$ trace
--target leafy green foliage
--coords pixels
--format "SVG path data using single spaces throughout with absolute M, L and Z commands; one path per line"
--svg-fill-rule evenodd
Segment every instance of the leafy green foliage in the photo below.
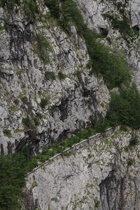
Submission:
M 131 158 L 129 158 L 127 162 L 128 166 L 132 166 L 135 162 L 135 160 Z
M 49 100 L 47 98 L 41 99 L 40 105 L 42 107 L 40 108 L 45 108 L 45 106 L 49 104 Z
M 4 129 L 3 131 L 4 135 L 10 138 L 11 136 L 11 131 L 7 129 Z
M 30 145 L 27 146 L 23 148 L 20 152 L 16 153 L 13 155 L 1 156 L 0 159 L 0 178 L 1 182 L 0 191 L 0 210 L 17 210 L 21 209 L 20 202 L 21 196 L 21 192 L 22 186 L 23 188 L 25 184 L 25 180 L 24 178 L 27 173 L 37 166 L 37 162 L 39 161 L 44 162 L 53 156 L 64 151 L 66 148 L 70 147 L 74 144 L 79 142 L 84 139 L 86 139 L 95 134 L 96 134 L 100 126 L 94 122 L 94 126 L 89 129 L 84 130 L 75 135 L 68 139 L 60 143 L 57 143 L 52 146 L 52 148 L 45 147 L 42 153 L 36 157 L 31 157 L 31 149 Z
M 54 18 L 57 18 L 58 23 L 65 32 L 70 35 L 71 27 L 72 24 L 76 26 L 77 32 L 80 36 L 84 38 L 90 57 L 90 64 L 92 68 L 91 73 L 102 74 L 106 83 L 109 89 L 110 88 L 111 89 L 115 87 L 120 87 L 123 83 L 127 83 L 130 79 L 130 75 L 129 68 L 126 62 L 121 54 L 116 51 L 115 52 L 113 51 L 109 48 L 98 42 L 96 34 L 95 34 L 89 29 L 87 27 L 84 23 L 83 17 L 82 16 L 78 8 L 77 7 L 77 3 L 72 0 L 45 0 L 46 5 L 49 7 L 51 13 Z M 57 9 L 54 8 L 57 7 Z
M 27 127 L 25 128 L 31 128 L 32 126 L 32 121 L 30 117 L 28 115 L 27 117 L 22 119 L 23 124 Z
M 138 144 L 139 140 L 137 135 L 132 135 L 131 140 L 130 138 L 129 146 L 132 147 L 136 146 Z
M 35 39 L 36 43 L 35 47 L 34 52 L 37 53 L 40 58 L 41 59 L 45 62 L 49 61 L 49 58 L 48 51 L 52 51 L 52 48 L 48 39 L 43 32 L 38 34 L 37 34 Z
M 107 118 L 109 120 L 110 124 L 114 126 L 120 124 L 129 126 L 135 129 L 139 129 L 140 127 L 140 95 L 136 87 L 136 85 L 132 84 L 132 86 L 128 88 L 122 89 L 121 89 L 120 93 L 113 93 L 111 99 L 110 107 Z
M 0 159 L 0 178 L 1 182 L 0 191 L 0 209 L 3 210 L 17 210 L 21 209 L 20 204 L 20 202 L 21 190 L 25 183 L 25 182 L 24 178 L 26 173 L 30 170 L 31 170 L 36 166 L 36 162 L 35 161 L 33 165 L 33 160 L 30 159 L 29 153 L 29 149 L 30 148 L 26 147 L 20 153 L 16 153 L 12 156 L 8 155 L 9 156 L 1 156 Z
M 36 117 L 33 118 L 33 119 L 35 126 L 38 126 L 39 124 L 39 119 Z
M 63 80 L 68 76 L 65 74 L 61 71 L 58 72 L 58 78 L 61 80 Z
M 35 18 L 35 14 L 39 13 L 38 6 L 37 8 L 36 0 L 24 0 L 24 8 L 25 14 L 28 18 L 33 19 L 31 18 Z
M 23 10 L 25 14 L 26 18 L 31 19 L 35 18 L 37 16 L 35 15 L 39 13 L 39 11 L 37 5 L 36 0 L 23 0 L 23 6 L 24 6 Z M 0 6 L 5 7 L 6 7 L 10 10 L 14 10 L 15 8 L 15 11 L 18 11 L 16 6 L 21 6 L 22 4 L 20 0 L 1 0 L 0 5 Z
M 20 4 L 20 0 L 1 0 L 0 5 L 1 6 L 3 7 L 8 6 L 11 8 L 13 8 L 13 6 L 17 4 L 18 6 Z
M 54 72 L 52 72 L 46 71 L 45 74 L 45 79 L 48 80 L 55 80 L 56 78 L 56 76 Z
M 15 100 L 14 98 L 14 102 L 17 106 L 19 103 L 19 101 L 17 97 Z
M 114 29 L 115 29 L 119 30 L 122 35 L 123 33 L 124 38 L 128 38 L 127 37 L 132 35 L 133 32 L 131 28 L 130 29 L 130 25 L 128 19 L 125 15 L 123 15 L 123 19 L 121 20 L 120 21 L 117 17 L 110 14 L 105 14 L 104 16 L 111 21 L 111 23 Z

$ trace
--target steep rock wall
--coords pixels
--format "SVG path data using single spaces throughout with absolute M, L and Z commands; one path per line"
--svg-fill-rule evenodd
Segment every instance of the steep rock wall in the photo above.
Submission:
M 140 178 L 139 155 L 140 149 L 139 145 L 131 146 L 129 141 L 132 140 L 132 132 L 123 132 L 118 130 L 114 133 L 112 129 L 107 131 L 104 135 L 98 134 L 92 137 L 88 140 L 86 140 L 68 150 L 62 154 L 51 159 L 40 167 L 36 169 L 27 176 L 26 185 L 23 195 L 24 199 L 25 209 L 39 209 L 43 210 L 54 209 L 67 209 L 69 210 L 74 209 L 78 210 L 82 209 L 86 209 L 111 210 L 109 209 L 118 210 L 139 209 L 140 203 L 139 204 L 140 194 Z M 139 133 L 136 134 L 139 140 Z
M 34 17 L 26 14 L 26 9 L 24 4 L 17 5 L 14 10 L 7 4 L 0 8 L 0 50 L 0 64 L 1 68 L 0 73 L 1 90 L 0 97 L 0 114 L 1 118 L 0 127 L 0 153 L 11 153 L 19 150 L 28 143 L 32 144 L 34 148 L 34 153 L 36 153 L 45 145 L 51 145 L 55 141 L 61 141 L 80 129 L 88 127 L 93 119 L 97 119 L 105 117 L 110 99 L 109 91 L 105 85 L 103 79 L 90 74 L 89 61 L 89 57 L 84 40 L 78 36 L 75 26 L 71 26 L 71 36 L 68 36 L 58 25 L 57 21 L 51 16 L 48 8 L 44 5 L 44 1 L 37 1 L 37 7 L 40 13 Z M 114 29 L 110 21 L 105 18 L 104 14 L 116 14 L 120 19 L 122 15 L 113 1 L 108 0 L 104 1 L 89 1 L 77 0 L 85 21 L 92 30 L 99 34 L 107 32 L 106 38 L 98 39 L 105 44 L 115 49 L 118 48 L 123 49 L 128 60 L 134 71 L 134 77 L 139 88 L 139 64 L 139 40 L 138 36 L 133 36 L 133 42 L 126 41 L 118 29 Z M 130 21 L 131 28 L 136 27 L 137 32 L 139 29 L 139 0 L 133 1 L 122 1 L 123 11 Z
M 69 136 L 73 132 L 78 130 L 82 127 L 88 127 L 92 119 L 99 118 L 105 116 L 110 97 L 109 92 L 104 83 L 102 78 L 98 79 L 94 76 L 89 74 L 90 70 L 87 66 L 89 59 L 86 47 L 84 42 L 77 34 L 75 27 L 71 27 L 72 36 L 68 37 L 60 28 L 57 23 L 50 15 L 49 11 L 42 1 L 37 5 L 42 13 L 42 19 L 37 18 L 36 20 L 28 18 L 23 13 L 22 5 L 18 6 L 16 11 L 11 9 L 7 6 L 0 8 L 0 20 L 1 24 L 0 43 L 0 64 L 1 68 L 0 72 L 1 92 L 0 98 L 1 102 L 0 112 L 1 120 L 0 135 L 1 153 L 10 153 L 15 150 L 18 150 L 29 141 L 35 146 L 35 152 L 44 145 L 51 145 L 54 141 L 63 139 Z
M 103 42 L 111 47 L 118 49 L 118 48 L 124 51 L 126 58 L 127 56 L 128 63 L 132 66 L 134 75 L 134 79 L 136 82 L 139 89 L 140 87 L 140 59 L 139 61 L 140 55 L 140 4 L 139 0 L 133 0 L 135 1 L 127 0 L 129 1 L 123 0 L 124 1 L 120 0 L 115 1 L 111 0 L 102 0 L 104 1 L 98 0 L 94 1 L 90 0 L 78 0 L 79 6 L 81 10 L 85 20 L 86 24 L 88 24 L 89 28 L 91 29 L 98 34 L 102 34 L 102 33 L 106 32 L 106 42 L 104 38 Z M 128 31 L 126 27 L 127 23 L 134 32 L 129 34 L 129 29 Z M 126 18 L 126 22 L 120 24 L 120 23 L 116 21 L 124 21 L 124 17 Z M 106 18 L 108 14 L 110 16 L 111 14 L 110 19 Z M 112 17 L 114 17 L 114 23 Z M 127 40 L 126 38 L 125 36 L 127 36 Z

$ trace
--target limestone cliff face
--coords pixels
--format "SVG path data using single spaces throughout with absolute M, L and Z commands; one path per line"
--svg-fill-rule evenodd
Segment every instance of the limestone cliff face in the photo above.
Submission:
M 124 27 L 126 31 L 126 36 L 129 33 L 125 27 L 129 21 L 129 23 L 132 29 L 138 34 L 140 30 L 140 1 L 138 0 L 130 1 L 132 0 L 116 0 L 118 1 L 106 0 L 101 1 L 99 0 L 94 1 L 92 0 L 78 0 L 78 3 L 84 17 L 85 21 L 92 30 L 97 33 L 104 33 L 102 32 L 106 30 L 107 32 L 107 36 L 106 41 L 103 42 L 110 46 L 117 49 L 118 48 L 124 50 L 127 57 L 129 63 L 132 67 L 134 71 L 134 78 L 136 82 L 139 89 L 140 89 L 140 59 L 139 61 L 140 55 L 140 42 L 139 38 L 140 36 L 130 36 L 127 40 L 125 39 L 121 29 L 114 24 L 111 18 L 112 17 L 117 20 L 122 21 L 126 18 L 127 22 L 124 22 L 123 29 Z M 110 15 L 110 18 L 108 19 L 106 15 Z
M 63 153 L 51 159 L 40 167 L 35 169 L 34 171 L 27 176 L 26 187 L 23 194 L 25 209 L 30 210 L 35 209 L 48 210 L 52 210 L 56 209 L 60 210 L 64 209 L 73 210 L 73 209 L 80 210 L 91 210 L 95 209 L 102 210 L 135 210 L 140 208 L 140 180 L 139 155 L 140 149 L 139 145 L 134 146 L 130 146 L 130 141 L 132 140 L 132 136 L 131 132 L 123 132 L 118 129 L 115 130 L 109 129 L 104 135 L 98 134 L 74 146 Z M 137 133 L 137 137 L 139 138 L 139 133 Z
M 91 125 L 92 120 L 104 118 L 107 112 L 110 100 L 110 92 L 104 82 L 102 76 L 90 74 L 90 60 L 85 42 L 79 35 L 79 32 L 73 24 L 70 28 L 71 37 L 63 31 L 59 26 L 57 21 L 51 15 L 43 0 L 36 0 L 36 15 L 34 16 L 31 9 L 29 14 L 28 6 L 21 0 L 19 4 L 13 4 L 9 1 L 5 4 L 0 2 L 0 119 L 0 154 L 6 154 L 18 151 L 27 144 L 31 144 L 35 156 L 45 144 L 50 146 L 56 141 L 60 141 L 68 137 L 82 128 L 86 128 Z M 102 210 L 139 210 L 140 204 L 140 182 L 139 159 L 139 145 L 132 146 L 130 142 L 133 136 L 130 131 L 126 132 L 109 130 L 103 135 L 99 134 L 81 143 L 74 146 L 33 171 L 27 176 L 27 180 L 23 195 L 23 209 L 31 210 L 38 209 L 45 210 L 78 209 L 91 210 L 95 209 Z M 139 0 L 116 0 L 77 0 L 76 2 L 84 18 L 85 24 L 98 35 L 101 35 L 98 41 L 110 47 L 115 50 L 120 49 L 124 54 L 132 68 L 133 77 L 140 89 L 140 44 L 139 40 L 140 20 L 140 4 Z M 139 140 L 140 135 L 137 131 L 137 137 Z
M 71 36 L 68 36 L 58 25 L 54 18 L 51 17 L 49 10 L 44 4 L 44 1 L 37 1 L 37 8 L 42 13 L 35 18 L 27 16 L 25 6 L 22 2 L 13 9 L 7 4 L 0 8 L 0 31 L 0 84 L 1 91 L 0 98 L 0 114 L 1 118 L 0 127 L 0 139 L 1 149 L 0 153 L 11 153 L 16 150 L 18 150 L 28 142 L 33 145 L 35 154 L 43 145 L 50 145 L 55 141 L 59 141 L 69 136 L 74 132 L 79 130 L 82 127 L 87 128 L 93 119 L 103 118 L 106 114 L 110 98 L 109 91 L 105 85 L 103 79 L 90 74 L 89 61 L 89 57 L 85 43 L 78 35 L 75 27 L 71 25 Z M 134 70 L 134 77 L 139 88 L 139 53 L 138 36 L 134 37 L 133 41 L 128 44 L 121 35 L 120 31 L 113 28 L 109 20 L 105 18 L 104 14 L 109 13 L 117 14 L 121 19 L 121 14 L 114 1 L 92 1 L 78 0 L 77 2 L 85 20 L 89 27 L 97 33 L 102 33 L 107 32 L 107 37 L 100 41 L 115 48 L 124 49 L 129 62 L 132 66 Z M 139 1 L 121 1 L 123 9 L 130 20 L 130 25 L 139 31 Z
M 0 21 L 1 25 L 0 42 L 0 80 L 1 86 L 0 105 L 0 114 L 1 118 L 0 135 L 1 153 L 10 153 L 15 150 L 18 150 L 29 141 L 35 146 L 36 150 L 44 145 L 50 145 L 57 140 L 61 140 L 82 127 L 87 127 L 90 123 L 92 119 L 99 118 L 105 116 L 110 97 L 107 87 L 105 86 L 102 78 L 98 79 L 94 76 L 89 75 L 90 70 L 87 66 L 89 59 L 85 43 L 77 34 L 75 27 L 71 27 L 72 36 L 68 37 L 59 27 L 54 19 L 50 15 L 49 11 L 42 1 L 37 6 L 42 12 L 42 20 L 27 19 L 24 15 L 22 5 L 15 10 L 11 10 L 6 6 L 0 9 Z

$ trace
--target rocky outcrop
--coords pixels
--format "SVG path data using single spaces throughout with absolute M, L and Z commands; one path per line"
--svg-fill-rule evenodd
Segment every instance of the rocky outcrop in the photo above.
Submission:
M 126 56 L 129 64 L 132 66 L 134 75 L 133 75 L 138 87 L 140 90 L 140 63 L 139 59 L 140 51 L 140 40 L 139 42 L 140 36 L 139 37 L 140 31 L 140 4 L 139 0 L 133 0 L 135 1 L 127 0 L 129 1 L 123 0 L 124 1 L 120 0 L 115 1 L 111 0 L 104 0 L 102 1 L 98 0 L 94 1 L 90 0 L 78 0 L 79 7 L 81 10 L 84 17 L 85 21 L 88 25 L 90 29 L 92 29 L 95 33 L 100 34 L 106 35 L 106 42 L 104 38 L 103 42 L 108 45 L 116 49 L 120 49 L 124 52 L 124 56 Z M 132 32 L 129 36 L 129 29 L 127 32 L 126 25 L 128 25 L 132 31 Z M 123 33 L 126 33 L 127 39 L 125 38 Z M 109 16 L 110 14 L 110 18 L 106 18 L 108 14 Z M 122 21 L 122 27 L 121 24 L 119 21 Z M 126 20 L 124 22 L 124 18 L 125 16 Z M 113 19 L 114 17 L 114 21 L 113 23 Z
M 51 145 L 56 141 L 61 141 L 82 128 L 87 128 L 93 119 L 99 119 L 105 117 L 110 99 L 109 91 L 104 83 L 103 79 L 90 74 L 89 55 L 84 41 L 77 33 L 75 26 L 71 26 L 71 36 L 68 36 L 58 25 L 55 19 L 51 16 L 48 8 L 44 5 L 44 1 L 37 1 L 37 12 L 36 16 L 30 15 L 28 13 L 29 8 L 25 8 L 22 0 L 20 5 L 16 5 L 13 10 L 12 4 L 5 4 L 5 6 L 0 8 L 0 68 L 0 87 L 1 91 L 0 96 L 0 114 L 1 118 L 0 125 L 0 153 L 11 153 L 18 150 L 27 144 L 32 144 L 34 155 L 45 145 Z M 137 0 L 133 1 L 124 1 L 120 4 L 110 1 L 88 1 L 78 0 L 77 2 L 82 12 L 85 21 L 92 30 L 99 34 L 103 34 L 104 38 L 98 40 L 111 47 L 119 48 L 124 50 L 130 64 L 133 68 L 134 72 L 134 77 L 139 88 L 139 48 L 138 36 L 133 35 L 133 42 L 127 42 L 131 40 L 130 36 L 126 42 L 120 31 L 112 26 L 111 21 L 105 18 L 105 14 L 114 14 L 121 18 L 121 14 L 118 5 L 123 8 L 123 10 L 130 21 L 131 30 L 135 26 L 135 30 L 139 31 L 139 3 Z
M 102 78 L 98 79 L 96 77 L 89 74 L 90 70 L 87 66 L 89 59 L 86 47 L 84 42 L 77 34 L 75 27 L 71 27 L 72 36 L 68 37 L 57 25 L 55 20 L 51 17 L 48 8 L 41 3 L 38 6 L 43 13 L 42 20 L 38 20 L 27 19 L 22 12 L 22 6 L 18 7 L 17 11 L 11 11 L 8 7 L 0 8 L 0 18 L 1 24 L 0 61 L 1 71 L 0 69 L 1 92 L 1 106 L 0 110 L 1 122 L 0 136 L 1 142 L 1 152 L 10 153 L 15 150 L 19 150 L 24 145 L 28 142 L 32 143 L 35 149 L 35 153 L 44 145 L 50 145 L 55 141 L 64 139 L 74 132 L 78 130 L 82 127 L 88 127 L 93 119 L 97 119 L 105 116 L 110 97 L 109 92 L 104 83 Z
M 26 197 L 29 198 L 28 194 L 32 195 L 34 207 L 42 210 L 53 209 L 80 209 L 89 209 L 108 210 L 112 209 L 117 210 L 139 209 L 140 184 L 139 155 L 140 149 L 139 145 L 132 146 L 132 132 L 123 132 L 119 130 L 114 133 L 112 130 L 108 130 L 104 135 L 98 134 L 90 138 L 89 140 L 85 140 L 77 145 L 73 146 L 71 149 L 67 150 L 62 154 L 52 158 L 44 164 L 36 169 L 27 176 L 26 187 L 24 190 L 24 203 L 27 204 Z M 31 208 L 26 205 L 26 209 L 33 209 Z M 137 133 L 138 142 L 139 140 L 139 133 Z

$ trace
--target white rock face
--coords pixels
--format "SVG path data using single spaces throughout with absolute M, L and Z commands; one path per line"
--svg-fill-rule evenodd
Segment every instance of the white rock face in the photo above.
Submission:
M 102 79 L 98 79 L 94 76 L 89 74 L 90 70 L 87 66 L 89 58 L 84 41 L 78 36 L 74 25 L 71 29 L 73 35 L 69 38 L 57 25 L 54 19 L 50 17 L 48 9 L 43 6 L 43 12 L 46 16 L 42 22 L 37 21 L 35 24 L 27 21 L 21 13 L 10 14 L 7 10 L 0 9 L 0 17 L 1 25 L 4 25 L 3 17 L 8 20 L 8 24 L 12 27 L 6 30 L 2 27 L 0 35 L 0 62 L 1 70 L 0 74 L 1 90 L 0 101 L 1 130 L 0 135 L 1 153 L 10 153 L 15 150 L 19 150 L 27 141 L 32 141 L 34 135 L 34 141 L 40 142 L 35 144 L 35 148 L 40 148 L 44 145 L 50 144 L 54 141 L 63 139 L 82 127 L 87 127 L 90 123 L 92 119 L 103 117 L 105 116 L 110 98 L 109 92 Z M 24 126 L 23 119 L 29 117 L 31 128 Z M 46 106 L 40 107 L 41 99 L 46 99 Z M 50 72 L 52 72 L 54 79 L 49 78 Z M 10 135 L 5 134 L 8 129 Z M 37 39 L 40 40 L 40 46 L 38 44 Z M 48 15 L 48 20 L 45 19 Z M 35 118 L 38 121 L 35 123 Z M 39 6 L 41 7 L 43 3 Z
M 109 42 L 107 41 L 106 44 L 114 48 L 123 50 L 124 51 L 127 58 L 129 64 L 132 66 L 134 75 L 134 79 L 137 84 L 137 86 L 140 90 L 140 1 L 138 0 L 116 0 L 118 1 L 102 0 L 104 1 L 98 0 L 95 1 L 91 0 L 78 0 L 79 7 L 81 10 L 85 21 L 88 25 L 90 29 L 97 33 L 102 33 L 102 30 L 105 29 L 108 31 L 107 39 Z M 128 21 L 130 21 L 130 27 L 135 29 L 139 35 L 139 36 L 130 37 L 131 41 L 131 43 L 126 41 L 123 37 L 121 33 L 115 29 L 112 28 L 112 26 L 111 21 L 110 21 L 103 16 L 107 14 L 115 15 L 117 20 L 123 20 L 122 15 L 119 9 L 123 9 L 126 18 L 126 16 L 128 17 Z M 123 6 L 119 7 L 118 6 L 119 4 Z
M 71 27 L 72 36 L 69 36 L 61 30 L 56 21 L 50 15 L 48 8 L 44 5 L 43 1 L 38 1 L 38 7 L 41 11 L 42 19 L 33 20 L 27 19 L 23 13 L 22 6 L 17 8 L 16 12 L 12 12 L 7 9 L 0 8 L 0 101 L 0 142 L 1 146 L 0 153 L 11 153 L 18 150 L 28 142 L 32 142 L 35 154 L 45 145 L 50 145 L 55 141 L 62 140 L 70 136 L 73 132 L 77 131 L 82 127 L 87 128 L 93 119 L 97 119 L 105 117 L 110 99 L 109 91 L 105 85 L 103 79 L 90 74 L 89 63 L 89 57 L 84 40 L 79 37 L 74 26 Z M 108 30 L 108 36 L 100 41 L 108 45 L 110 40 L 110 47 L 119 48 L 124 50 L 127 58 L 134 71 L 134 78 L 140 88 L 140 81 L 139 42 L 138 37 L 130 45 L 126 42 L 118 30 L 113 29 L 110 22 L 102 15 L 112 12 L 121 18 L 119 11 L 112 1 L 108 1 L 78 0 L 77 2 L 82 12 L 85 21 L 91 29 L 98 33 L 102 33 L 103 29 Z M 122 3 L 126 2 L 125 10 L 131 20 L 131 27 L 137 26 L 137 31 L 139 27 L 139 0 L 135 1 L 121 1 Z M 44 100 L 45 105 L 41 105 L 42 100 Z
M 107 132 L 105 136 L 98 134 L 87 141 L 83 141 L 80 145 L 74 146 L 68 151 L 51 159 L 51 160 L 47 162 L 27 176 L 26 188 L 24 190 L 24 197 L 25 209 L 29 210 L 33 209 L 50 210 L 58 209 L 59 210 L 63 209 L 72 210 L 74 209 L 79 210 L 90 210 L 88 209 L 108 210 L 112 209 L 117 210 L 121 209 L 125 210 L 132 209 L 130 210 L 139 209 L 140 203 L 140 167 L 138 159 L 139 159 L 140 149 L 139 145 L 132 147 L 129 146 L 129 142 L 131 138 L 131 132 L 121 132 L 119 130 L 113 134 L 112 131 Z

